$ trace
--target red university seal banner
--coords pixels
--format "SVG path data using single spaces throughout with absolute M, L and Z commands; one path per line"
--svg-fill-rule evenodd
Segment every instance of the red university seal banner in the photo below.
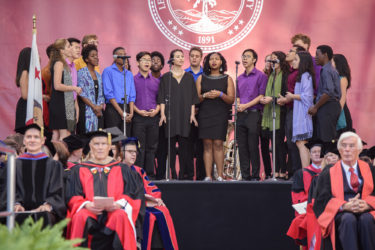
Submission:
M 263 0 L 234 0 L 230 1 L 220 0 L 148 0 L 149 8 L 153 19 L 156 25 L 166 38 L 178 46 L 188 49 L 193 46 L 198 46 L 202 48 L 204 52 L 220 51 L 232 47 L 243 39 L 250 33 L 259 18 L 263 4 Z

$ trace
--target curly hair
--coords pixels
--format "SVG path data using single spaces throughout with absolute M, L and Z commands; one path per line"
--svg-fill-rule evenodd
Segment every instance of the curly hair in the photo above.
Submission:
M 209 63 L 210 57 L 215 54 L 219 55 L 220 59 L 222 62 L 222 64 L 219 71 L 222 74 L 226 72 L 227 70 L 227 64 L 226 60 L 222 55 L 221 53 L 217 52 L 212 52 L 208 54 L 207 54 L 204 59 L 203 64 L 203 72 L 207 75 L 209 75 L 211 71 L 211 69 Z
M 88 44 L 90 45 L 88 45 L 84 47 L 83 48 L 81 54 L 84 61 L 86 61 L 86 60 L 89 56 L 90 52 L 93 51 L 93 50 L 98 52 L 98 50 L 96 46 L 94 45 Z

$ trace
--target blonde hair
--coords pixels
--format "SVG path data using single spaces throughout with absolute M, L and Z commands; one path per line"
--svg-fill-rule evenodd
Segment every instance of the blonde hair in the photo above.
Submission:
M 339 151 L 342 145 L 342 141 L 346 139 L 351 137 L 355 137 L 357 140 L 357 150 L 358 148 L 361 152 L 363 148 L 363 146 L 362 141 L 360 137 L 355 133 L 350 131 L 342 133 L 338 141 L 337 146 L 337 147 Z
M 92 39 L 96 40 L 98 39 L 96 34 L 87 34 L 89 35 L 85 35 L 82 40 L 82 45 L 87 45 L 89 41 L 90 40 Z

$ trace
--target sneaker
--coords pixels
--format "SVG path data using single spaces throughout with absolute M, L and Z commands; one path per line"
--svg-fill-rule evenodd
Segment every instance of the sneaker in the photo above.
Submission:
M 206 177 L 205 176 L 204 181 L 212 181 L 212 178 L 210 177 Z
M 224 181 L 224 179 L 223 178 L 219 176 L 216 180 L 219 181 Z

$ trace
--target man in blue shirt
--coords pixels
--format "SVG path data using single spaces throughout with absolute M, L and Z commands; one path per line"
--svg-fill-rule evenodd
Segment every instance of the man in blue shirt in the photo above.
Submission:
M 315 61 L 316 59 L 317 64 L 323 66 L 320 73 L 320 81 L 316 98 L 316 102 L 314 106 L 309 109 L 308 113 L 313 116 L 316 115 L 316 125 L 315 129 L 317 138 L 326 143 L 336 138 L 336 126 L 341 111 L 341 107 L 339 101 L 341 97 L 340 79 L 339 75 L 332 65 L 331 60 L 333 56 L 333 52 L 331 47 L 326 45 L 321 45 L 317 47 Z
M 203 157 L 203 144 L 202 140 L 198 138 L 198 127 L 191 125 L 191 130 L 189 138 L 191 145 L 191 155 L 190 159 L 194 159 L 194 155 L 196 158 L 196 180 L 203 180 L 205 177 L 205 173 Z M 189 52 L 189 56 L 190 66 L 189 68 L 185 69 L 185 71 L 191 73 L 196 81 L 199 76 L 203 73 L 203 68 L 201 67 L 201 63 L 203 56 L 203 52 L 201 48 L 197 47 L 192 47 Z M 196 116 L 199 110 L 199 105 L 196 105 Z
M 131 137 L 131 121 L 133 117 L 134 109 L 134 103 L 136 98 L 136 94 L 133 77 L 132 73 L 124 68 L 125 59 L 119 58 L 115 58 L 114 63 L 110 66 L 104 69 L 102 76 L 104 96 L 105 96 L 106 108 L 104 114 L 105 123 L 105 127 L 117 127 L 123 131 L 124 127 L 123 121 L 124 117 L 123 111 L 124 105 L 124 84 L 125 86 L 124 77 L 124 73 L 126 77 L 126 102 L 128 106 L 126 110 L 127 111 L 126 118 L 126 135 Z M 113 50 L 113 56 L 126 56 L 125 48 L 121 47 L 118 47 Z

